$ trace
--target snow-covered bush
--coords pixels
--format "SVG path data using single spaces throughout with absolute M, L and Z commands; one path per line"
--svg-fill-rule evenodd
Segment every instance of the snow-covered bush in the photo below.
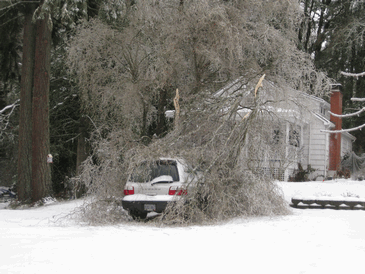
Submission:
M 181 157 L 204 174 L 204 183 L 199 192 L 188 194 L 189 203 L 169 208 L 155 221 L 165 223 L 191 223 L 225 219 L 241 215 L 252 216 L 288 213 L 287 206 L 273 181 L 257 171 L 263 168 L 261 157 L 273 153 L 282 157 L 285 144 L 276 144 L 268 133 L 277 118 L 268 102 L 279 101 L 285 106 L 293 99 L 285 95 L 285 88 L 299 88 L 303 91 L 323 91 L 328 79 L 316 72 L 309 56 L 298 50 L 295 40 L 300 7 L 296 1 L 285 2 L 249 1 L 244 2 L 204 1 L 144 1 L 138 1 L 127 9 L 122 24 L 112 27 L 99 20 L 91 20 L 79 28 L 71 42 L 68 59 L 70 68 L 77 79 L 83 108 L 95 130 L 91 134 L 93 155 L 86 161 L 79 179 L 98 202 L 118 200 L 122 197 L 123 187 L 129 172 L 141 161 L 165 157 Z M 261 97 L 260 92 L 251 85 L 246 90 L 251 100 L 243 103 L 241 94 L 234 90 L 226 97 L 214 95 L 219 89 L 237 79 L 242 79 L 238 86 L 243 87 L 249 82 L 261 84 L 264 73 L 269 81 L 278 84 L 281 88 L 270 88 L 269 98 Z M 176 88 L 180 90 L 180 107 L 175 105 L 175 126 L 168 128 L 164 122 L 166 110 L 172 110 Z M 106 209 L 99 205 L 85 208 L 85 216 L 102 218 L 103 214 L 92 215 L 93 211 Z M 286 170 L 283 165 L 274 169 Z M 109 208 L 104 214 L 110 213 Z

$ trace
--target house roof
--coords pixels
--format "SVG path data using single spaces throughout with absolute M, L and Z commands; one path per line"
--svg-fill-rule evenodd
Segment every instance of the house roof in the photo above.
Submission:
M 309 102 L 308 105 L 308 112 L 312 114 L 316 119 L 323 123 L 324 126 L 330 129 L 336 126 L 330 120 L 320 113 L 319 114 L 320 108 L 319 107 L 323 107 L 328 110 L 330 109 L 330 103 L 323 99 L 316 96 L 305 93 L 294 89 L 290 87 L 286 87 L 285 89 L 292 93 L 293 98 L 297 98 L 299 102 L 301 97 L 307 98 L 310 101 L 317 103 L 318 108 L 313 106 L 313 104 Z M 221 97 L 219 96 L 228 97 L 243 97 L 241 98 L 249 97 L 256 85 L 256 82 L 253 81 L 247 82 L 245 78 L 242 76 L 235 80 L 225 86 L 219 90 L 214 94 L 214 97 Z M 302 115 L 303 113 L 299 109 L 297 110 L 294 101 L 289 103 L 285 103 L 280 106 L 265 106 L 266 110 L 267 109 L 273 108 L 277 113 L 281 113 L 287 117 L 299 118 L 303 122 L 308 123 L 309 121 Z M 273 93 L 277 93 L 281 88 L 277 86 L 272 82 L 265 79 L 262 82 L 263 87 L 261 88 L 267 93 L 266 96 L 273 96 Z M 251 111 L 247 108 L 244 108 L 239 111 L 240 117 L 245 115 Z M 352 140 L 357 139 L 349 133 L 345 132 L 343 133 Z
M 223 97 L 242 98 L 249 97 L 256 85 L 256 84 L 252 82 L 245 82 L 245 78 L 242 76 L 235 80 L 225 86 L 212 95 L 216 98 Z M 302 112 L 290 107 L 290 104 L 285 104 L 280 106 L 266 106 L 262 109 L 270 110 L 270 109 L 282 114 L 287 118 L 291 117 L 300 121 L 304 123 L 309 123 L 309 120 L 305 118 L 302 114 Z M 330 104 L 325 100 L 316 96 L 307 94 L 303 92 L 287 87 L 287 89 L 297 95 L 305 97 L 312 101 L 316 102 L 320 105 L 330 109 Z M 323 123 L 324 126 L 330 129 L 336 126 L 331 121 L 321 114 L 316 111 L 308 109 L 308 112 L 312 115 L 318 120 Z M 263 85 L 263 89 L 267 91 L 279 91 L 280 88 L 270 81 L 264 79 L 262 83 Z M 243 107 L 236 112 L 242 118 L 250 112 L 251 112 L 251 109 Z M 173 118 L 175 110 L 169 110 L 165 112 L 166 118 Z M 356 140 L 356 137 L 347 132 L 342 132 L 343 135 L 352 140 Z M 231 108 L 227 105 L 224 109 Z
M 351 140 L 354 141 L 356 140 L 356 137 L 351 134 L 347 132 L 343 132 L 341 133 L 343 137 L 344 136 L 345 136 Z
M 327 105 L 326 106 L 330 107 L 330 103 L 323 99 L 319 97 L 312 95 L 302 92 L 303 96 L 304 96 L 314 101 L 318 102 L 323 105 Z
M 301 122 L 307 123 L 310 121 L 305 117 L 304 117 L 298 103 L 296 101 L 302 102 L 298 95 L 305 94 L 287 86 L 283 88 L 268 80 L 264 79 L 262 82 L 262 89 L 259 90 L 259 94 L 264 96 L 259 96 L 263 104 L 259 107 L 263 110 L 272 111 L 280 114 L 283 118 L 292 120 L 295 119 L 298 123 Z M 228 84 L 212 95 L 216 98 L 222 97 L 225 98 L 230 98 L 236 100 L 242 100 L 242 108 L 237 111 L 238 115 L 243 117 L 251 111 L 250 107 L 253 107 L 256 100 L 256 96 L 254 91 L 257 84 L 256 81 L 248 81 L 242 76 Z M 228 110 L 231 106 L 229 103 L 224 109 Z M 315 99 L 314 95 L 312 99 Z M 320 99 L 324 102 L 326 101 Z

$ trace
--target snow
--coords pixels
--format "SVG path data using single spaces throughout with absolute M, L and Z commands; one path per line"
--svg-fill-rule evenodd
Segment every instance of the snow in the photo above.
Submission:
M 69 219 L 62 218 L 83 202 L 81 200 L 62 202 L 54 202 L 38 208 L 12 210 L 0 205 L 0 248 L 1 252 L 0 273 L 4 274 L 17 273 L 52 273 L 136 273 L 288 273 L 292 274 L 307 273 L 360 273 L 364 269 L 363 260 L 365 253 L 365 210 L 303 209 L 292 209 L 292 215 L 273 217 L 238 218 L 228 222 L 206 226 L 172 227 L 157 227 L 149 223 L 130 222 L 118 225 L 100 226 L 82 226 Z M 365 181 L 335 180 L 334 181 L 298 183 L 278 182 L 288 203 L 292 196 L 341 196 L 349 194 L 365 198 Z

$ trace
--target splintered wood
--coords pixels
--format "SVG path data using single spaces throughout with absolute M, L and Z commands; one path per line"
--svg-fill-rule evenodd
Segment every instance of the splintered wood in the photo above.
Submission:
M 179 117 L 180 115 L 180 111 L 179 100 L 180 96 L 179 98 L 179 93 L 178 89 L 176 89 L 176 93 L 175 97 L 173 101 L 174 101 L 175 113 L 175 120 L 174 118 L 175 124 L 175 128 L 178 124 Z

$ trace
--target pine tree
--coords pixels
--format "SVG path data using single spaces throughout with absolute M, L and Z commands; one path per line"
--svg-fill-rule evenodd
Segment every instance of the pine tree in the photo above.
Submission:
M 49 123 L 49 99 L 50 77 L 51 45 L 51 36 L 50 13 L 46 12 L 36 21 L 36 36 L 34 70 L 34 81 L 32 101 L 32 181 L 31 185 L 32 189 L 32 193 L 31 197 L 33 202 L 37 201 L 51 194 L 51 172 L 50 165 L 47 161 L 47 156 L 50 152 Z M 41 2 L 41 5 L 45 2 Z
M 51 173 L 51 168 L 46 159 L 50 153 L 50 140 L 49 103 L 51 71 L 51 53 L 53 21 L 63 21 L 66 25 L 73 26 L 76 18 L 85 15 L 86 11 L 86 1 L 50 1 L 44 0 L 39 3 L 32 1 L 24 1 L 25 11 L 23 47 L 23 62 L 20 100 L 21 99 L 19 135 L 18 176 L 18 185 L 19 201 L 30 201 L 35 202 L 51 194 L 52 190 Z
M 18 179 L 17 183 L 18 199 L 21 201 L 26 201 L 31 199 L 32 162 L 32 98 L 34 78 L 34 69 L 36 26 L 32 21 L 33 14 L 36 7 L 33 3 L 25 6 L 24 15 L 24 25 L 23 48 L 22 73 L 21 83 L 20 104 L 19 136 L 18 159 Z
M 343 88 L 344 113 L 351 113 L 363 106 L 357 101 L 350 100 L 352 97 L 365 97 L 365 79 L 362 77 L 346 77 L 342 72 L 353 74 L 363 71 L 365 66 L 365 19 L 364 15 L 365 9 L 365 2 L 354 0 L 340 0 L 336 1 L 320 0 L 303 0 L 304 7 L 307 7 L 306 26 L 312 26 L 311 30 L 306 39 L 302 40 L 303 46 L 308 52 L 314 56 L 316 67 L 326 72 L 335 81 L 341 84 Z M 363 152 L 365 145 L 364 133 L 361 131 L 352 132 L 357 139 L 354 146 L 355 151 Z M 344 128 L 353 128 L 362 123 L 362 117 L 354 116 L 350 119 L 343 119 Z M 311 44 L 305 48 L 304 43 Z M 300 33 L 302 36 L 303 28 Z

